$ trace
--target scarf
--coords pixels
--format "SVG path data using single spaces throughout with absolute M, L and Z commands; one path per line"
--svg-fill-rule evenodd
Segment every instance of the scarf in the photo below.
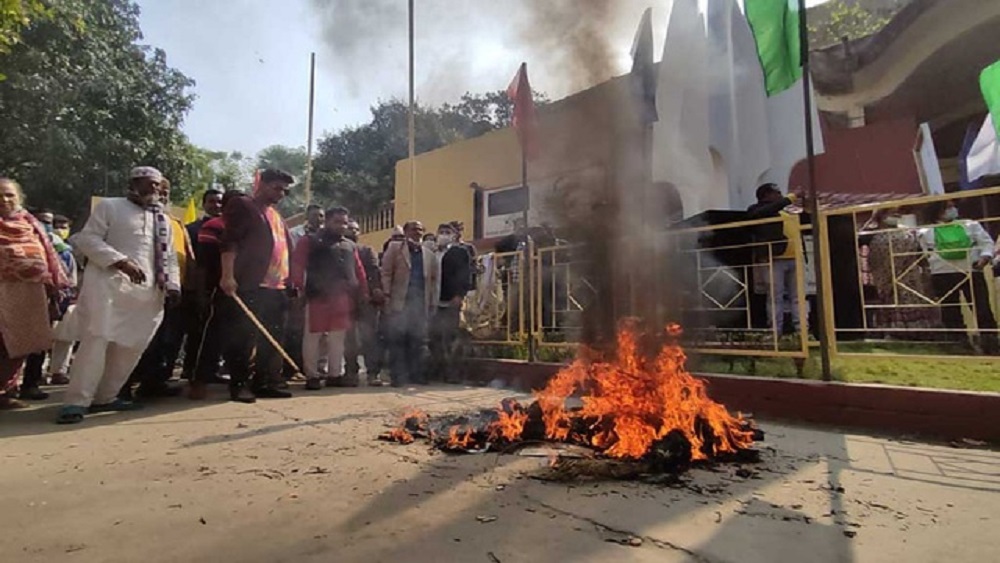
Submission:
M 70 283 L 60 260 L 43 225 L 32 215 L 21 208 L 9 218 L 0 218 L 0 245 L 26 249 L 28 245 L 39 243 L 44 250 L 45 258 L 45 271 L 36 281 L 49 285 L 57 289 L 69 288 Z
M 127 199 L 132 203 L 154 214 L 154 274 L 155 286 L 162 290 L 168 290 L 167 264 L 168 254 L 171 250 L 169 246 L 169 223 L 166 215 L 159 203 L 146 204 L 136 193 L 128 192 Z

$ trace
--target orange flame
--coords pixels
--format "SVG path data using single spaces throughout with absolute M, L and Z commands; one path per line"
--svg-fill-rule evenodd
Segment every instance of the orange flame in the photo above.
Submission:
M 451 449 L 465 449 L 474 443 L 474 430 L 460 425 L 454 425 L 449 428 L 448 433 L 447 447 Z
M 685 369 L 686 358 L 681 348 L 674 344 L 665 345 L 654 360 L 646 360 L 639 351 L 639 337 L 635 323 L 625 322 L 618 333 L 616 357 L 610 361 L 590 361 L 584 358 L 561 370 L 543 390 L 535 393 L 545 426 L 547 439 L 566 442 L 574 428 L 588 428 L 589 444 L 613 458 L 638 459 L 648 453 L 655 442 L 677 429 L 689 440 L 692 460 L 706 459 L 706 453 L 731 453 L 752 445 L 752 432 L 745 429 L 743 419 L 729 414 L 724 406 L 711 400 L 707 395 L 704 381 L 691 376 Z M 569 411 L 565 405 L 566 399 L 578 391 L 582 392 L 583 409 Z M 681 333 L 679 325 L 669 325 L 666 333 L 674 338 Z M 704 444 L 706 435 L 711 437 L 712 443 Z M 706 432 L 698 425 L 706 425 L 711 432 Z
M 490 440 L 517 441 L 521 436 L 525 425 L 528 419 L 528 414 L 520 410 L 515 410 L 509 413 L 505 410 L 499 410 L 499 419 L 491 424 L 488 430 Z

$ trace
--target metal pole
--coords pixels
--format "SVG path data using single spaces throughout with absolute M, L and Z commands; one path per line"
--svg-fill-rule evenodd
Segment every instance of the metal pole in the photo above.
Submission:
M 414 46 L 414 0 L 409 0 L 408 4 L 409 52 L 409 101 L 408 124 L 408 151 L 410 182 L 410 192 L 411 218 L 417 218 L 416 181 L 415 142 L 415 89 L 414 85 L 415 79 Z
M 537 344 L 535 340 L 535 330 L 536 324 L 534 303 L 543 296 L 536 295 L 534 264 L 532 260 L 534 247 L 528 228 L 530 201 L 530 191 L 528 185 L 528 174 L 527 155 L 523 141 L 521 147 L 521 170 L 522 188 L 524 192 L 524 206 L 522 212 L 522 224 L 525 239 L 523 261 L 523 275 L 528 283 L 528 327 L 527 331 L 528 345 L 528 361 L 532 363 L 537 361 Z M 523 309 L 520 315 L 524 315 Z
M 315 64 L 316 58 L 315 53 L 311 53 L 310 64 L 310 88 L 309 99 L 308 122 L 307 155 L 305 186 L 305 197 L 307 207 L 312 201 L 312 183 L 313 161 L 312 157 L 313 149 L 314 119 L 315 78 Z
M 822 377 L 824 381 L 831 381 L 832 374 L 829 339 L 835 335 L 828 333 L 825 321 L 826 317 L 826 305 L 823 298 L 827 289 L 822 275 L 821 262 L 822 245 L 819 238 L 827 233 L 821 233 L 820 208 L 818 197 L 812 115 L 812 107 L 809 39 L 806 4 L 805 0 L 798 0 L 800 23 L 799 31 L 803 74 L 803 87 L 807 157 L 809 204 L 812 226 L 813 265 L 815 273 L 816 286 L 817 328 L 820 351 Z

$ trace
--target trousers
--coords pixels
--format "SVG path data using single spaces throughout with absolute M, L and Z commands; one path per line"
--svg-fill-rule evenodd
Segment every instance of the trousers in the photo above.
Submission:
M 430 321 L 429 338 L 429 344 L 431 359 L 431 366 L 428 372 L 433 379 L 442 379 L 450 384 L 460 380 L 459 368 L 460 356 L 458 343 L 460 330 L 460 320 L 461 310 L 456 307 L 439 307 Z
M 771 271 L 767 304 L 768 317 L 771 328 L 775 330 L 781 335 L 784 331 L 783 322 L 785 309 L 786 297 L 791 309 L 791 316 L 793 325 L 792 330 L 798 330 L 800 323 L 800 319 L 798 303 L 798 286 L 796 282 L 796 261 L 791 259 L 774 259 Z
M 282 383 L 282 358 L 275 348 L 260 332 L 253 322 L 242 310 L 238 310 L 231 325 L 230 342 L 225 357 L 230 369 L 232 386 L 244 386 L 251 382 L 254 388 L 274 387 Z M 256 288 L 251 290 L 240 290 L 239 295 L 276 342 L 282 342 L 284 334 L 285 314 L 288 299 L 283 290 Z
M 81 342 L 70 371 L 70 383 L 65 393 L 64 404 L 73 406 L 88 407 L 94 404 L 105 404 L 114 400 L 137 364 L 144 350 L 142 346 L 131 348 L 99 338 L 87 336 Z
M 321 341 L 326 340 L 325 352 L 328 362 L 329 375 L 336 377 L 340 375 L 340 367 L 343 362 L 345 350 L 345 339 L 347 331 L 332 331 L 328 333 L 320 333 L 304 332 L 302 340 L 302 357 L 304 364 L 305 375 L 309 378 L 320 378 L 319 366 Z
M 345 346 L 345 375 L 350 378 L 357 378 L 360 372 L 359 356 L 363 356 L 366 370 L 369 380 L 378 376 L 382 368 L 382 358 L 383 354 L 379 331 L 379 309 L 369 304 L 362 304 L 359 308 L 356 324 L 348 331 Z
M 427 319 L 422 299 L 418 299 L 411 302 L 407 302 L 403 311 L 395 312 L 389 316 L 389 333 L 391 381 L 394 386 L 404 385 L 408 383 L 421 383 L 425 380 L 423 356 L 424 347 L 427 334 Z
M 960 295 L 964 296 L 967 303 L 973 306 L 977 329 L 981 331 L 980 336 L 984 351 L 988 354 L 997 354 L 998 348 L 997 322 L 990 306 L 989 291 L 984 271 L 972 271 L 969 277 L 959 272 L 932 274 L 932 282 L 936 295 L 941 301 L 942 323 L 946 329 L 956 330 L 966 328 L 961 309 Z M 964 339 L 964 335 L 956 332 L 952 332 L 947 335 L 953 340 Z

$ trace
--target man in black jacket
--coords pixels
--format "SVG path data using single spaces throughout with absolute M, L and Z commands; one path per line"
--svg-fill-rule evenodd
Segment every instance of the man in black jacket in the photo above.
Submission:
M 781 334 L 785 333 L 783 322 L 785 312 L 788 308 L 792 322 L 791 333 L 797 331 L 800 323 L 798 287 L 796 277 L 796 258 L 802 249 L 801 236 L 797 228 L 798 223 L 795 217 L 785 212 L 785 208 L 795 203 L 797 198 L 793 193 L 785 197 L 774 183 L 759 186 L 756 193 L 757 202 L 748 208 L 747 217 L 750 221 L 771 218 L 780 218 L 784 220 L 766 223 L 752 227 L 754 263 L 758 264 L 753 274 L 764 276 L 768 290 L 767 308 L 769 327 Z
M 439 226 L 437 233 L 439 272 L 438 280 L 439 286 L 437 308 L 430 324 L 431 377 L 442 377 L 447 382 L 451 383 L 459 380 L 457 351 L 461 311 L 464 299 L 469 290 L 472 277 L 472 257 L 469 251 L 459 240 L 455 226 L 451 223 L 446 223 Z

